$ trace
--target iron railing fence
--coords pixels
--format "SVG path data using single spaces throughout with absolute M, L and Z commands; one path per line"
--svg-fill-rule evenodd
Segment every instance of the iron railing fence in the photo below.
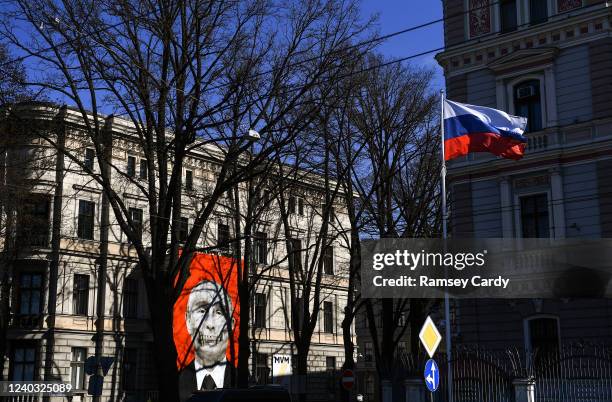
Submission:
M 453 383 L 453 397 L 455 402 L 515 402 L 515 389 L 514 380 L 531 380 L 535 385 L 535 402 L 612 402 L 612 346 L 596 344 L 573 343 L 562 346 L 553 352 L 536 352 L 530 356 L 519 350 L 492 351 L 474 347 L 458 347 L 453 352 L 451 360 Z M 415 356 L 405 354 L 400 357 L 402 376 L 423 378 L 423 371 L 427 357 L 423 355 Z M 448 376 L 445 352 L 437 352 L 435 358 L 439 365 L 440 375 L 439 389 L 434 395 L 434 402 L 446 402 L 448 393 Z

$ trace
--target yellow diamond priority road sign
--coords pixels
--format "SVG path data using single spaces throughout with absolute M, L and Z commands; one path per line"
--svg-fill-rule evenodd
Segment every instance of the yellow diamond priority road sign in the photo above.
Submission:
M 442 337 L 434 323 L 432 319 L 428 316 L 420 332 L 419 337 L 428 354 L 432 358 L 438 347 L 442 339 Z

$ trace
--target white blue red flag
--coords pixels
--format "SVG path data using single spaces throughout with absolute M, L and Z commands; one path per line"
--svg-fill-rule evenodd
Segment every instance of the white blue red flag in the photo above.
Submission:
M 444 143 L 445 161 L 474 152 L 489 152 L 502 157 L 517 160 L 523 157 L 527 140 L 524 134 L 527 123 L 527 118 L 510 115 L 497 109 L 460 103 L 445 99 L 443 108 L 444 126 Z

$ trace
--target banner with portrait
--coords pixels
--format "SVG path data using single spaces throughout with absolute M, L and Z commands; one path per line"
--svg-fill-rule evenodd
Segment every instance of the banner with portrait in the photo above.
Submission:
M 226 388 L 230 385 L 232 368 L 237 366 L 240 307 L 237 286 L 237 276 L 238 264 L 236 258 L 200 253 L 194 253 L 189 266 L 190 274 L 174 306 L 173 317 L 173 328 L 174 340 L 177 352 L 177 362 L 181 400 L 195 390 L 206 389 Z

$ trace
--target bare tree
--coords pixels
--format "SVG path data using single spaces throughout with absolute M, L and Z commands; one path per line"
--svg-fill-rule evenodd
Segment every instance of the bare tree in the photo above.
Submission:
M 56 137 L 40 133 L 43 138 L 95 179 L 110 210 L 138 256 L 138 265 L 145 282 L 151 313 L 161 400 L 176 400 L 177 379 L 176 358 L 172 330 L 172 307 L 188 276 L 190 256 L 221 196 L 252 176 L 263 160 L 275 158 L 280 150 L 294 139 L 301 124 L 309 121 L 317 106 L 311 95 L 315 87 L 319 93 L 324 85 L 323 77 L 331 77 L 351 61 L 342 51 L 363 31 L 354 1 L 308 1 L 272 2 L 256 0 L 226 2 L 195 0 L 151 2 L 98 1 L 94 2 L 63 2 L 51 0 L 16 0 L 8 3 L 3 12 L 2 35 L 13 47 L 37 60 L 41 69 L 30 71 L 28 83 L 33 87 L 41 88 L 76 106 L 84 125 L 79 135 L 95 150 L 98 168 L 94 170 L 84 165 L 81 156 L 59 143 Z M 147 179 L 144 183 L 127 175 L 123 167 L 114 165 L 104 138 L 103 114 L 123 115 L 131 121 L 130 130 L 146 163 Z M 184 169 L 186 159 L 193 151 L 205 155 L 216 169 L 215 184 L 201 200 L 194 214 L 193 224 L 184 243 L 178 241 L 183 207 Z M 114 185 L 119 178 L 147 199 L 150 246 L 139 235 L 139 224 L 131 216 L 120 191 Z M 244 153 L 253 146 L 243 134 L 251 127 L 258 128 L 262 138 L 249 160 Z M 242 357 L 238 375 L 238 386 L 246 386 L 248 380 Z
M 0 367 L 4 367 L 7 343 L 7 332 L 11 318 L 18 312 L 10 311 L 11 290 L 15 263 L 23 249 L 46 241 L 45 233 L 48 229 L 45 215 L 50 203 L 49 197 L 41 197 L 35 198 L 30 196 L 41 169 L 49 168 L 54 155 L 46 150 L 37 149 L 34 143 L 35 137 L 26 131 L 17 136 L 3 136 L 0 140 L 0 241 L 2 245 L 0 253 Z M 35 99 L 35 94 L 28 91 L 24 83 L 26 79 L 25 71 L 22 61 L 15 62 L 4 44 L 0 44 L 0 105 L 4 106 L 10 103 Z M 0 129 L 4 132 L 12 131 L 18 123 L 15 119 L 3 120 Z M 4 374 L 0 373 L 1 380 Z
M 344 137 L 339 147 L 338 159 L 350 169 L 350 180 L 345 180 L 345 192 L 352 229 L 351 262 L 354 285 L 360 281 L 357 273 L 360 262 L 360 238 L 370 238 L 435 236 L 438 232 L 439 222 L 436 217 L 439 166 L 437 160 L 439 144 L 436 138 L 437 126 L 435 113 L 436 97 L 429 91 L 432 72 L 399 65 L 392 65 L 376 69 L 364 76 L 353 102 L 349 118 L 352 132 Z M 364 299 L 363 305 L 373 343 L 378 375 L 381 380 L 392 380 L 398 362 L 396 350 L 399 341 L 410 331 L 412 354 L 418 351 L 417 329 L 428 306 L 426 301 L 414 299 Z M 371 56 L 365 63 L 366 68 L 383 64 L 384 58 Z

